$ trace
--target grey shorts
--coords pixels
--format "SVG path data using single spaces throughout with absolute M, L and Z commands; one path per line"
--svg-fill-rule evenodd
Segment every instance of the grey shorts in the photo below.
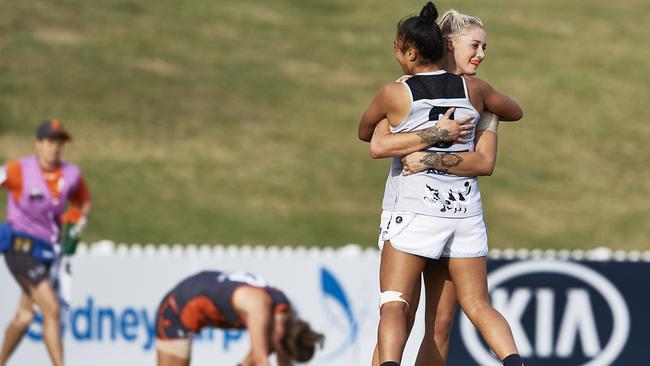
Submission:
M 10 250 L 4 253 L 5 262 L 8 268 L 26 295 L 31 295 L 31 291 L 43 280 L 47 280 L 49 276 L 50 266 L 39 262 L 35 257 L 30 254 L 22 252 L 15 252 Z

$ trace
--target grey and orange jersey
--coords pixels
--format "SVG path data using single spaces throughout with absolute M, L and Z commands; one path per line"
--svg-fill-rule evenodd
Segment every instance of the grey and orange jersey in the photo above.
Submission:
M 282 291 L 268 285 L 262 278 L 249 273 L 239 272 L 202 271 L 180 282 L 169 294 L 173 299 L 177 314 L 184 327 L 190 331 L 195 332 L 205 326 L 209 326 L 221 328 L 244 328 L 245 324 L 232 303 L 232 298 L 235 290 L 243 286 L 252 286 L 262 289 L 269 297 L 271 301 L 271 311 L 276 312 L 289 310 L 290 305 L 289 301 Z

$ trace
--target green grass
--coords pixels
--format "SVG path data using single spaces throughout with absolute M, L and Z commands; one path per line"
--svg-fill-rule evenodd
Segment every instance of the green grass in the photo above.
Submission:
M 81 2 L 70 0 L 10 0 L 0 3 L 0 156 L 1 162 L 30 152 L 33 129 L 49 116 L 59 116 L 76 137 L 65 157 L 81 166 L 94 195 L 94 210 L 85 241 L 108 239 L 121 242 L 311 245 L 375 244 L 381 196 L 389 161 L 371 161 L 365 144 L 356 139 L 356 123 L 378 87 L 400 75 L 391 51 L 395 24 L 402 16 L 419 11 L 422 1 L 274 0 L 207 1 L 97 0 Z M 501 126 L 498 165 L 494 175 L 480 180 L 493 247 L 588 248 L 601 245 L 623 249 L 650 249 L 650 149 L 650 114 L 644 104 L 650 99 L 647 38 L 650 10 L 648 1 L 493 1 L 439 1 L 439 9 L 455 8 L 482 17 L 488 28 L 488 59 L 481 67 L 480 76 L 519 101 L 526 111 L 522 123 Z

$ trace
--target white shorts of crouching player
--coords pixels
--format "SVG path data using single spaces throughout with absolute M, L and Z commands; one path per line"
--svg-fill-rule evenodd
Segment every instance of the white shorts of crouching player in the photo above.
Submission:
M 446 258 L 472 258 L 486 256 L 488 252 L 487 231 L 482 214 L 464 218 L 443 218 L 406 212 L 397 212 L 383 211 L 381 216 L 380 231 L 378 245 L 381 250 L 385 241 L 390 241 L 392 247 L 403 252 L 433 259 Z

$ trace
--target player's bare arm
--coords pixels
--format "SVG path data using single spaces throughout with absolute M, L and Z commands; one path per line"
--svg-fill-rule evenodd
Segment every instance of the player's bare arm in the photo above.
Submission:
M 273 321 L 272 344 L 273 350 L 276 356 L 276 362 L 278 366 L 291 366 L 292 362 L 290 357 L 285 349 L 282 345 L 282 341 L 286 334 L 286 325 L 288 316 L 288 312 L 278 312 L 273 315 L 274 320 Z
M 470 115 L 458 120 L 449 119 L 455 108 L 450 108 L 435 126 L 429 128 L 414 132 L 393 134 L 387 121 L 383 120 L 377 125 L 373 134 L 370 147 L 370 155 L 374 158 L 397 157 L 403 156 L 413 152 L 422 150 L 439 142 L 445 142 L 466 143 L 465 136 L 469 135 L 474 127 L 472 124 L 466 123 L 471 119 Z
M 420 137 L 420 141 L 427 144 L 431 145 L 444 140 L 445 139 L 449 138 L 449 130 L 442 128 L 436 126 L 423 130 L 416 132 L 416 134 Z
M 419 162 L 430 168 L 438 170 L 442 172 L 447 173 L 449 168 L 457 167 L 463 160 L 461 156 L 453 154 L 437 153 L 428 153 L 419 160 Z
M 270 341 L 269 336 L 271 332 L 272 319 L 270 312 L 270 299 L 266 296 L 259 296 L 260 289 L 249 287 L 244 287 L 235 292 L 233 299 L 236 309 L 242 312 L 247 325 L 251 346 L 251 357 L 247 357 L 242 363 L 242 366 L 268 366 L 269 362 L 268 357 L 270 353 Z
M 362 116 L 358 126 L 358 138 L 367 142 L 371 141 L 375 128 L 382 119 L 386 118 L 389 124 L 396 126 L 407 116 L 410 111 L 410 98 L 407 89 L 400 83 L 392 82 L 383 86 L 375 96 L 367 109 Z
M 470 92 L 470 94 L 477 93 L 484 102 L 483 109 L 498 115 L 501 121 L 519 121 L 523 116 L 523 111 L 520 105 L 511 98 L 497 90 L 484 80 L 474 77 L 464 76 L 467 81 Z M 473 98 L 475 101 L 477 98 Z
M 497 133 L 490 131 L 479 131 L 477 134 L 477 144 L 474 152 L 448 153 L 444 153 L 440 152 L 432 153 L 421 151 L 415 152 L 403 157 L 402 162 L 404 166 L 403 173 L 405 176 L 414 174 L 431 169 L 435 170 L 442 173 L 449 173 L 460 176 L 488 176 L 492 174 L 496 163 L 497 141 Z
M 81 214 L 83 217 L 87 217 L 90 213 L 92 208 L 92 203 L 91 201 L 87 201 L 83 203 L 79 209 L 80 209 Z

